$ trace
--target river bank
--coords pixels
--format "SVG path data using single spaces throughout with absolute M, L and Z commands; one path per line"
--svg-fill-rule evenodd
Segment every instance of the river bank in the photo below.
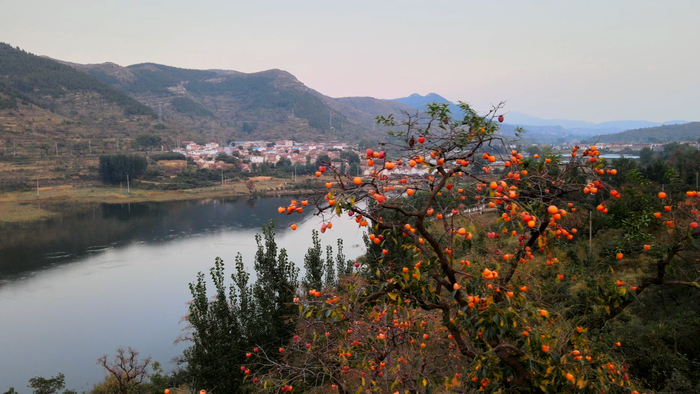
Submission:
M 61 214 L 52 210 L 51 206 L 62 203 L 76 203 L 80 204 L 103 203 L 115 204 L 126 203 L 175 201 L 215 198 L 247 196 L 253 195 L 258 196 L 296 195 L 311 193 L 310 189 L 291 188 L 289 179 L 266 177 L 252 178 L 255 183 L 254 193 L 242 182 L 238 182 L 215 187 L 181 190 L 162 191 L 156 190 L 147 190 L 114 186 L 85 186 L 81 187 L 61 186 L 42 188 L 29 192 L 9 192 L 0 194 L 0 222 L 11 223 L 28 222 L 46 219 Z

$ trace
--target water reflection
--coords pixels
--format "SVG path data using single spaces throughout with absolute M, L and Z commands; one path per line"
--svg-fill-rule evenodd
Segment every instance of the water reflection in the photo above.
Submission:
M 58 205 L 50 208 L 60 212 L 61 216 L 40 222 L 16 224 L 7 224 L 0 226 L 0 283 L 10 278 L 47 267 L 79 260 L 90 254 L 102 252 L 108 248 L 124 246 L 136 242 L 160 243 L 186 236 L 193 236 L 230 228 L 259 229 L 272 218 L 281 226 L 286 226 L 299 217 L 277 214 L 277 206 L 288 203 L 287 199 L 271 198 L 255 199 L 242 197 L 228 200 L 213 199 L 159 203 L 147 202 L 139 203 L 79 205 L 74 204 Z

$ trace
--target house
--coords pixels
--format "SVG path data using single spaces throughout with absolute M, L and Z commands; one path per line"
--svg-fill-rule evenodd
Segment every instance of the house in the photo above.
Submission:
M 275 141 L 275 145 L 279 147 L 292 147 L 294 146 L 294 142 L 291 140 L 282 140 L 278 141 Z

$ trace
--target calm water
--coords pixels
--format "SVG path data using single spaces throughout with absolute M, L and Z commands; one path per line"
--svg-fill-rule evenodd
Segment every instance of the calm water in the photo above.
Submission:
M 276 219 L 277 247 L 285 248 L 298 267 L 303 266 L 303 257 L 310 244 L 311 229 L 320 227 L 320 220 L 311 214 L 287 216 L 277 214 L 277 207 L 289 203 L 286 198 L 211 200 L 185 202 L 122 204 L 105 204 L 88 207 L 62 206 L 63 216 L 46 222 L 0 226 L 0 393 L 13 386 L 21 393 L 29 392 L 26 381 L 35 376 L 51 377 L 61 372 L 66 375 L 67 389 L 88 390 L 105 375 L 96 362 L 97 358 L 105 354 L 112 356 L 117 346 L 133 346 L 144 356 L 151 356 L 168 370 L 174 366 L 170 359 L 180 354 L 187 344 L 172 344 L 185 326 L 179 323 L 187 309 L 186 302 L 191 298 L 187 284 L 195 280 L 198 271 L 208 271 L 217 256 L 223 257 L 231 273 L 236 252 L 241 252 L 250 272 L 256 247 L 254 237 L 270 219 Z M 333 229 L 321 235 L 322 245 L 335 244 L 338 237 L 344 240 L 346 257 L 354 258 L 361 254 L 361 233 L 354 221 L 336 218 Z M 288 228 L 293 218 L 299 225 L 295 232 Z

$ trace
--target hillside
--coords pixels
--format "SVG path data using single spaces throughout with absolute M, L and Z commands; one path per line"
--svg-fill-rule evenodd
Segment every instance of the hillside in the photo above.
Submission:
M 54 151 L 71 153 L 73 144 L 85 144 L 87 140 L 100 139 L 105 151 L 128 144 L 131 139 L 142 132 L 160 134 L 167 147 L 174 147 L 178 140 L 192 139 L 202 142 L 210 140 L 224 144 L 230 140 L 249 139 L 342 140 L 355 142 L 362 139 L 376 139 L 379 130 L 375 123 L 375 116 L 411 110 L 408 106 L 387 100 L 380 100 L 367 97 L 335 99 L 309 88 L 288 72 L 272 70 L 249 74 L 228 70 L 191 70 L 150 63 L 139 64 L 123 67 L 114 63 L 80 64 L 40 57 L 2 43 L 0 50 L 0 135 L 6 142 L 3 152 L 7 153 L 10 139 L 13 154 L 47 154 L 47 148 L 29 147 L 31 140 L 54 146 Z
M 4 97 L 2 108 L 11 108 L 16 109 L 18 99 L 24 104 L 32 103 L 46 109 L 50 109 L 59 101 L 72 95 L 87 94 L 99 95 L 105 102 L 119 106 L 123 110 L 125 115 L 153 115 L 152 110 L 125 94 L 99 81 L 71 68 L 48 59 L 36 56 L 0 42 L 0 84 Z
M 0 43 L 0 156 L 40 157 L 50 155 L 68 155 L 109 152 L 126 147 L 132 137 L 141 133 L 156 131 L 165 137 L 164 130 L 153 129 L 157 123 L 156 114 L 152 109 L 125 93 L 91 76 L 66 65 Z
M 250 74 L 225 70 L 190 70 L 149 63 L 121 67 L 112 63 L 94 65 L 70 65 L 132 96 L 138 100 L 154 108 L 160 107 L 163 115 L 168 120 L 183 125 L 208 138 L 220 141 L 242 139 L 344 140 L 349 141 L 374 137 L 374 116 L 389 114 L 393 107 L 408 108 L 400 105 L 387 105 L 386 101 L 369 98 L 359 98 L 363 105 L 356 104 L 355 98 L 343 99 L 333 99 L 307 87 L 290 73 L 280 70 L 270 70 Z
M 609 143 L 615 142 L 638 143 L 663 143 L 683 141 L 695 141 L 700 139 L 700 122 L 690 122 L 690 123 L 653 127 L 631 130 L 613 134 L 597 136 L 588 140 L 588 142 L 596 142 L 594 141 Z

